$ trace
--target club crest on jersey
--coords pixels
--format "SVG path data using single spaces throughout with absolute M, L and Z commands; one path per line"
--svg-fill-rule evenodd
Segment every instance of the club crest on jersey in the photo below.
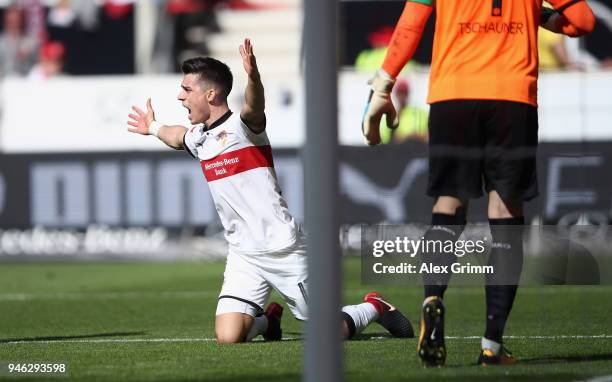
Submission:
M 227 145 L 228 135 L 226 131 L 225 130 L 221 132 L 215 137 L 218 142 L 223 146 L 225 146 Z

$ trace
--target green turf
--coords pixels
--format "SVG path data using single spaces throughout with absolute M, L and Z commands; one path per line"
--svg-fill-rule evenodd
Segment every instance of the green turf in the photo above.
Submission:
M 181 381 L 194 380 L 229 381 L 273 381 L 300 380 L 303 344 L 300 339 L 301 326 L 288 314 L 283 319 L 285 337 L 292 339 L 281 343 L 256 343 L 222 346 L 207 340 L 214 336 L 213 323 L 216 298 L 220 286 L 223 263 L 96 263 L 74 264 L 0 264 L 0 362 L 67 362 L 70 374 L 55 380 L 108 381 Z M 521 288 L 506 334 L 517 338 L 505 341 L 521 362 L 513 367 L 484 368 L 473 366 L 479 347 L 479 340 L 465 337 L 482 335 L 484 320 L 484 301 L 482 287 L 452 287 L 447 294 L 447 335 L 452 337 L 447 342 L 449 356 L 446 368 L 422 369 L 415 354 L 416 340 L 381 339 L 385 331 L 375 324 L 366 330 L 362 339 L 345 343 L 345 368 L 348 381 L 489 380 L 584 380 L 591 377 L 612 374 L 612 332 L 610 300 L 612 296 L 612 286 Z M 359 279 L 359 258 L 345 261 L 345 303 L 356 303 L 369 290 L 378 289 L 415 321 L 419 311 L 421 287 L 363 286 Z M 608 335 L 601 338 L 523 338 L 527 336 L 577 336 Z M 41 381 L 50 377 L 37 377 L 15 379 Z M 145 343 L 139 339 L 153 339 Z M 3 375 L 0 380 L 12 378 Z

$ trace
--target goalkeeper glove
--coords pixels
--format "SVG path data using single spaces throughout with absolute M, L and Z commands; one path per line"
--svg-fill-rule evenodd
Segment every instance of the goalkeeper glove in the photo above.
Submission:
M 362 132 L 365 138 L 365 142 L 369 145 L 376 145 L 381 142 L 380 133 L 380 120 L 384 114 L 386 117 L 387 126 L 394 129 L 399 125 L 399 121 L 397 113 L 391 100 L 391 92 L 396 80 L 390 76 L 383 70 L 379 68 L 374 77 L 367 82 L 371 87 L 371 89 L 362 120 Z

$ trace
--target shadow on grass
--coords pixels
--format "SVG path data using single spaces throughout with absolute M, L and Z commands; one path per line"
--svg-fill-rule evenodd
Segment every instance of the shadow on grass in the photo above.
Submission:
M 577 355 L 543 357 L 525 358 L 518 358 L 516 365 L 510 366 L 501 366 L 502 368 L 507 367 L 511 368 L 529 365 L 546 365 L 558 363 L 573 363 L 599 361 L 608 361 L 612 360 L 612 353 L 608 353 L 606 354 L 596 354 L 576 356 Z M 479 368 L 483 366 L 477 365 L 475 361 L 473 363 L 465 364 L 456 364 L 443 366 L 446 368 L 464 368 L 468 367 Z
M 147 334 L 141 330 L 140 332 L 118 332 L 102 333 L 81 335 L 63 336 L 44 336 L 34 337 L 18 338 L 0 339 L 0 344 L 5 343 L 28 342 L 51 341 L 73 340 L 76 339 L 85 339 L 98 338 L 111 337 L 134 336 Z
M 578 355 L 564 356 L 540 357 L 524 359 L 519 359 L 519 364 L 538 364 L 561 363 L 573 363 L 580 362 L 603 361 L 608 361 L 612 360 L 612 353 L 607 353 L 605 354 Z
M 387 332 L 381 332 L 379 333 L 375 333 L 359 334 L 349 340 L 352 341 L 360 341 L 375 340 L 390 339 L 394 339 L 397 337 L 394 337 Z M 283 341 L 302 341 L 306 339 L 305 334 L 301 332 L 282 332 L 286 335 L 299 336 L 295 338 L 283 338 Z

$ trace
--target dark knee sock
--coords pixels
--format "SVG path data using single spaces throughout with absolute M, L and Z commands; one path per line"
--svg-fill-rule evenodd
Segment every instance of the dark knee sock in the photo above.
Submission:
M 486 276 L 486 298 L 487 314 L 485 338 L 501 343 L 506 322 L 513 305 L 522 269 L 523 257 L 522 237 L 524 222 L 524 217 L 504 219 L 489 219 L 492 238 L 491 250 L 488 264 L 494 266 L 494 273 Z
M 449 241 L 456 242 L 465 227 L 466 221 L 465 214 L 461 213 L 453 215 L 434 213 L 432 216 L 432 221 L 431 226 L 425 234 L 423 244 L 439 241 L 443 243 Z M 442 298 L 451 276 L 450 270 L 449 273 L 422 273 L 425 298 L 432 296 L 436 296 Z M 421 250 L 421 262 L 437 266 L 445 266 L 449 269 L 456 259 L 455 255 L 442 252 Z

